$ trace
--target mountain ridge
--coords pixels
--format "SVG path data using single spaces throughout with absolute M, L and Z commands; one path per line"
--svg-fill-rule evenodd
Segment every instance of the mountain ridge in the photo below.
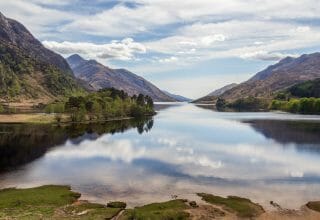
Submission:
M 210 104 L 214 102 L 218 97 L 227 91 L 233 88 L 239 84 L 233 83 L 226 85 L 220 88 L 215 90 L 207 95 L 200 98 L 192 102 L 197 103 L 210 103 Z
M 139 93 L 150 96 L 155 101 L 176 101 L 176 100 L 164 93 L 158 88 L 154 85 L 140 76 L 137 75 L 125 69 L 113 69 L 104 65 L 100 63 L 95 60 L 86 60 L 77 54 L 75 54 L 68 57 L 67 60 L 69 64 L 73 70 L 75 76 L 91 85 L 95 90 L 112 87 L 126 92 L 130 95 L 138 95 Z
M 192 99 L 179 95 L 170 93 L 170 92 L 163 90 L 161 91 L 163 92 L 169 96 L 180 102 L 191 102 L 192 100 Z
M 296 58 L 290 57 L 285 58 L 261 71 L 256 74 L 248 80 L 229 90 L 223 93 L 220 97 L 228 101 L 235 101 L 236 99 L 243 98 L 251 97 L 271 99 L 273 95 L 277 92 L 299 83 L 309 80 L 312 80 L 320 77 L 320 53 L 315 53 L 302 55 Z
M 24 102 L 27 100 L 33 102 L 48 102 L 61 97 L 75 93 L 80 93 L 84 91 L 74 76 L 66 60 L 60 55 L 44 47 L 22 24 L 15 20 L 5 17 L 0 11 L 0 100 L 19 102 Z

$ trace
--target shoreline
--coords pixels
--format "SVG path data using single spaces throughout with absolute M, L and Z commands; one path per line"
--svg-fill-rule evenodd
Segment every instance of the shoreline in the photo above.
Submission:
M 108 119 L 94 120 L 85 120 L 78 122 L 72 122 L 70 119 L 70 114 L 60 114 L 62 119 L 61 122 L 57 122 L 55 118 L 55 114 L 41 113 L 18 113 L 16 114 L 0 114 L 0 124 L 60 124 L 58 125 L 67 124 L 96 123 L 100 123 L 114 121 L 118 121 L 135 119 L 135 117 L 117 117 Z M 146 115 L 143 117 L 151 117 L 155 115 L 153 115 Z
M 273 201 L 269 203 L 274 207 L 274 211 L 267 211 L 259 204 L 254 202 L 249 199 L 234 196 L 222 197 L 204 193 L 196 193 L 197 201 L 187 199 L 173 196 L 171 200 L 163 202 L 155 202 L 137 207 L 127 208 L 125 201 L 106 201 L 103 203 L 93 203 L 89 201 L 81 199 L 81 194 L 72 190 L 70 186 L 60 185 L 44 185 L 39 187 L 29 188 L 10 188 L 0 189 L 0 219 L 13 219 L 22 217 L 26 217 L 32 219 L 36 218 L 53 219 L 58 219 L 62 218 L 67 219 L 120 219 L 124 220 L 135 219 L 232 219 L 257 219 L 261 220 L 282 219 L 291 219 L 296 220 L 309 219 L 311 220 L 320 218 L 320 201 L 309 202 L 301 206 L 300 210 L 295 210 L 285 209 Z

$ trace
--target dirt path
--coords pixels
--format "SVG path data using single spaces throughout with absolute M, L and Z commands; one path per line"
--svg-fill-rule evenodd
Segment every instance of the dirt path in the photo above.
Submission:
M 122 215 L 123 214 L 125 210 L 121 210 L 118 214 L 111 219 L 112 220 L 119 220 Z

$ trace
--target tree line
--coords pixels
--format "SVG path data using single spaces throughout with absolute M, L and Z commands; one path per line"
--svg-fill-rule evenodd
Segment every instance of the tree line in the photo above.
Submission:
M 112 118 L 129 117 L 140 117 L 154 114 L 154 106 L 152 98 L 148 96 L 141 94 L 130 97 L 126 92 L 112 88 L 103 89 L 85 96 L 72 96 L 68 98 L 65 102 L 56 102 L 49 104 L 45 107 L 45 113 L 56 113 L 56 120 L 59 121 L 61 120 L 61 113 L 69 113 L 71 121 L 76 122 L 87 120 L 107 120 Z
M 271 102 L 270 109 L 273 110 L 279 110 L 293 113 L 310 114 L 320 114 L 320 98 L 302 98 L 300 99 L 280 100 L 274 100 Z

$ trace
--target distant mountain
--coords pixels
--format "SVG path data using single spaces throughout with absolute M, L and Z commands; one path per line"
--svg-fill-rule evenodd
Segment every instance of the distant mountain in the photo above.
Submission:
M 207 95 L 201 98 L 194 101 L 196 103 L 211 103 L 215 102 L 217 98 L 227 91 L 233 88 L 239 84 L 233 83 L 232 83 L 214 91 Z
M 0 100 L 20 102 L 32 101 L 37 102 L 47 102 L 65 96 L 83 91 L 77 80 L 74 76 L 68 64 L 63 57 L 46 48 L 20 23 L 14 20 L 7 18 L 0 12 Z
M 245 98 L 250 96 L 260 98 L 271 98 L 274 94 L 274 93 L 287 88 L 294 85 L 308 80 L 312 80 L 320 77 L 320 53 L 312 53 L 314 54 L 303 55 L 297 58 L 288 57 L 260 72 L 247 81 L 223 93 L 221 97 L 229 101 L 233 101 L 240 98 Z
M 192 100 L 192 99 L 179 95 L 173 94 L 167 91 L 163 90 L 162 90 L 164 93 L 177 101 L 182 102 L 191 102 Z
M 233 88 L 239 84 L 233 83 L 231 84 L 229 84 L 221 88 L 214 91 L 207 95 L 208 96 L 213 96 L 217 97 L 221 95 L 225 92 Z
M 96 90 L 104 88 L 109 88 L 113 87 L 120 90 L 124 90 L 126 92 L 131 95 L 142 93 L 142 94 L 150 96 L 155 101 L 176 101 L 175 99 L 169 96 L 163 92 L 158 88 L 143 78 L 127 70 L 123 69 L 112 69 L 101 64 L 94 60 L 86 60 L 79 56 L 80 55 L 75 54 L 67 58 L 67 60 L 74 73 L 76 77 L 88 83 Z

